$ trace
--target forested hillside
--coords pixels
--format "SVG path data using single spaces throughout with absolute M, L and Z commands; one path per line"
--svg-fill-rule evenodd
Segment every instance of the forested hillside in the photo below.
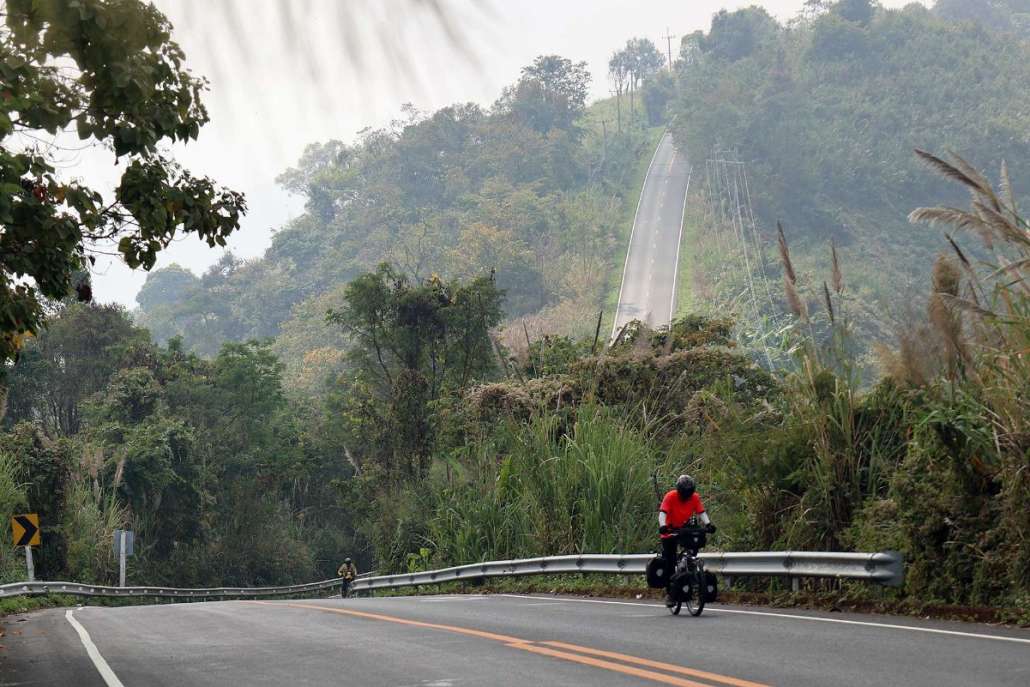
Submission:
M 595 319 L 624 254 L 622 232 L 629 230 L 624 206 L 635 203 L 633 184 L 638 164 L 649 159 L 651 140 L 644 127 L 643 104 L 617 112 L 609 101 L 588 109 L 585 103 L 590 77 L 583 64 L 552 56 L 538 58 L 488 110 L 472 104 L 457 105 L 429 114 L 406 108 L 406 118 L 383 129 L 365 130 L 353 144 L 333 141 L 311 145 L 295 168 L 285 171 L 279 180 L 288 190 L 306 197 L 306 212 L 278 233 L 262 259 L 245 263 L 227 254 L 218 265 L 199 278 L 176 266 L 154 272 L 139 295 L 140 320 L 160 342 L 182 335 L 186 348 L 210 357 L 224 342 L 276 336 L 275 349 L 287 363 L 292 384 L 316 390 L 340 362 L 343 340 L 326 332 L 324 312 L 338 303 L 347 281 L 385 261 L 416 281 L 438 274 L 447 277 L 493 274 L 506 295 L 505 310 L 509 317 L 536 316 L 535 330 L 583 333 Z
M 888 340 L 912 313 L 904 306 L 926 280 L 932 256 L 947 246 L 938 230 L 909 226 L 906 216 L 910 208 L 943 199 L 954 205 L 963 199 L 942 180 L 925 174 L 912 149 L 953 150 L 994 171 L 1005 161 L 1012 179 L 1030 179 L 1030 118 L 1023 95 L 1030 86 L 1030 34 L 1013 28 L 1026 18 L 1026 3 L 948 0 L 932 11 L 914 3 L 901 10 L 885 10 L 865 0 L 850 0 L 820 4 L 810 17 L 781 26 L 760 7 L 716 14 L 709 31 L 684 38 L 679 66 L 679 98 L 673 105 L 675 138 L 690 150 L 698 170 L 710 159 L 741 161 L 748 176 L 750 197 L 767 255 L 775 255 L 776 223 L 781 220 L 804 273 L 827 274 L 831 243 L 835 243 L 848 279 L 847 305 L 858 335 L 867 342 Z M 737 268 L 726 271 L 727 255 L 698 256 L 706 273 L 696 279 L 705 293 L 719 292 L 725 302 L 747 285 Z M 801 295 L 813 302 L 821 299 L 821 277 L 802 284 Z M 698 216 L 699 234 L 709 237 L 721 227 Z M 782 301 L 758 299 L 766 314 L 786 308 Z M 736 203 L 731 190 L 714 196 L 732 212 Z M 704 179 L 698 188 L 697 205 L 704 203 L 705 181 L 718 187 L 720 180 Z M 714 244 L 710 240 L 698 243 L 701 252 Z M 742 317 L 754 318 L 750 310 L 740 310 Z

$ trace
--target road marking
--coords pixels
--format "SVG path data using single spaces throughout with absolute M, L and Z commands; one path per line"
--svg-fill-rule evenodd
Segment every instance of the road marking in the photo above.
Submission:
M 615 652 L 604 651 L 557 641 L 542 642 L 549 646 L 612 659 L 690 676 L 730 685 L 734 687 L 768 687 L 763 684 L 681 666 L 633 656 Z
M 582 599 L 569 598 L 563 597 L 565 601 L 573 602 L 615 605 L 641 606 L 653 608 L 664 608 L 664 606 L 657 604 L 634 602 L 614 601 L 610 600 Z M 497 596 L 522 599 L 535 599 L 542 598 L 530 595 L 524 595 L 505 593 L 507 594 L 498 594 Z
M 799 615 L 727 609 L 714 609 L 715 613 L 741 614 L 759 616 L 764 616 L 814 621 L 894 629 L 906 630 L 962 637 L 1005 641 L 1026 644 L 1030 645 L 1030 639 L 940 629 L 885 623 L 827 618 Z
M 620 673 L 626 674 L 660 683 L 672 685 L 679 687 L 710 687 L 712 686 L 668 675 L 576 654 L 559 651 L 545 647 L 526 643 L 509 645 L 515 648 L 534 653 Z
M 706 679 L 734 687 L 769 687 L 763 684 L 741 680 L 731 677 L 628 655 L 553 641 L 535 642 L 490 632 L 464 627 L 419 621 L 388 615 L 302 603 L 258 601 L 254 600 L 242 603 L 300 608 L 383 621 L 412 626 L 446 631 L 501 642 L 512 648 L 604 669 L 678 687 L 713 687 L 706 684 L 593 657 L 599 656 Z M 558 649 L 569 649 L 579 653 L 572 653 Z
M 519 643 L 524 640 L 513 637 L 469 628 L 418 621 L 392 616 L 309 604 L 293 603 L 280 604 L 297 608 L 302 608 L 389 622 L 452 632 L 505 643 Z M 280 605 L 273 602 L 251 601 L 247 603 L 270 605 Z
M 73 610 L 67 610 L 65 616 L 68 621 L 76 631 L 80 639 L 86 650 L 87 654 L 100 674 L 107 687 L 124 687 L 123 683 L 120 681 L 101 654 L 85 628 L 75 618 L 73 614 Z
M 716 608 L 710 608 L 707 612 L 718 614 L 722 613 L 772 617 L 873 627 L 904 630 L 971 638 L 1004 641 L 1026 644 L 1030 644 L 1030 639 L 932 628 L 866 621 L 828 618 L 791 614 Z M 565 601 L 569 602 L 637 606 L 653 608 L 664 608 L 659 604 L 615 601 L 591 599 L 576 599 L 563 597 Z M 529 595 L 500 594 L 500 596 L 523 599 L 533 599 L 540 598 Z

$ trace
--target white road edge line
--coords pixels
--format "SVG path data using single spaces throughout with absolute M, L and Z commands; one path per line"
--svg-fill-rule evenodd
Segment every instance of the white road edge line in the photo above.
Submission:
M 613 319 L 613 326 L 610 340 L 613 340 L 617 333 L 619 312 L 621 309 L 623 292 L 625 287 L 625 280 L 632 251 L 636 225 L 645 189 L 647 188 L 647 181 L 649 177 L 657 155 L 665 140 L 665 137 L 669 135 L 667 129 L 663 133 L 649 163 L 641 188 L 640 193 L 635 211 L 629 239 L 620 288 L 619 294 Z
M 670 318 L 669 316 L 670 328 L 675 316 L 677 290 L 678 270 L 680 262 L 680 254 L 682 246 L 683 227 L 685 220 L 685 214 L 689 192 L 689 188 L 692 175 L 692 167 L 684 154 L 685 160 L 689 166 L 681 214 L 681 219 L 672 283 L 672 294 L 670 302 Z
M 841 619 L 826 618 L 800 615 L 718 608 L 707 611 L 718 614 L 722 613 L 772 617 L 873 627 L 904 630 L 970 638 L 1004 641 L 1025 644 L 1030 644 L 1030 639 L 956 631 L 905 625 Z M 640 606 L 656 608 L 663 608 L 659 604 L 613 601 L 590 599 L 575 599 L 562 597 L 564 601 L 572 602 L 619 605 Z M 527 599 L 535 599 L 542 598 L 527 595 L 501 594 L 505 597 Z
M 65 616 L 68 621 L 76 631 L 80 639 L 86 650 L 87 654 L 100 674 L 107 687 L 124 687 L 123 683 L 118 678 L 100 653 L 86 629 L 74 618 L 72 610 L 67 610 Z

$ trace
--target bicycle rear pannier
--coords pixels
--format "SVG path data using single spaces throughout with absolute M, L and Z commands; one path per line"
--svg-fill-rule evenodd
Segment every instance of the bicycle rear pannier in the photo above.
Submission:
M 665 588 L 669 575 L 670 570 L 663 557 L 659 556 L 649 561 L 646 567 L 646 576 L 648 587 L 653 588 Z

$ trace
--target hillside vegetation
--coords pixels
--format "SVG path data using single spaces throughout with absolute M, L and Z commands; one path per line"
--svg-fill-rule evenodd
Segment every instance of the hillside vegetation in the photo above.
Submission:
M 538 58 L 490 109 L 464 103 L 427 114 L 406 108 L 406 118 L 384 129 L 365 130 L 353 144 L 334 141 L 311 145 L 297 165 L 279 177 L 285 188 L 306 198 L 306 212 L 278 233 L 262 259 L 246 262 L 227 255 L 201 278 L 175 266 L 153 272 L 138 297 L 142 322 L 160 342 L 180 335 L 187 349 L 211 357 L 224 342 L 275 336 L 275 349 L 287 364 L 289 384 L 307 391 L 318 391 L 342 361 L 343 339 L 326 334 L 324 312 L 340 303 L 343 288 L 352 279 L 386 261 L 415 281 L 438 274 L 445 278 L 495 274 L 498 286 L 506 291 L 505 312 L 509 318 L 533 316 L 534 330 L 585 333 L 596 318 L 623 256 L 624 206 L 634 204 L 638 190 L 626 183 L 649 156 L 651 139 L 643 129 L 643 108 L 617 115 L 608 102 L 587 109 L 585 102 L 590 76 L 583 66 L 554 56 Z
M 906 224 L 905 216 L 910 208 L 936 202 L 959 203 L 964 195 L 921 170 L 912 149 L 953 150 L 992 170 L 1006 162 L 1013 179 L 1030 179 L 1030 120 L 1022 94 L 1030 87 L 1030 32 L 1012 33 L 967 20 L 989 5 L 995 16 L 1021 22 L 1017 3 L 951 0 L 931 10 L 914 3 L 901 10 L 883 10 L 865 0 L 825 3 L 815 15 L 783 26 L 758 7 L 716 14 L 709 31 L 684 38 L 679 66 L 679 96 L 671 106 L 676 141 L 691 151 L 697 171 L 706 170 L 706 159 L 736 159 L 746 164 L 750 196 L 767 256 L 774 256 L 777 222 L 782 222 L 802 271 L 812 273 L 825 262 L 833 242 L 850 277 L 846 301 L 863 344 L 892 339 L 899 325 L 913 316 L 908 300 L 918 304 L 932 258 L 943 246 L 939 232 Z M 725 264 L 737 265 L 735 242 L 702 260 L 699 291 L 725 304 L 748 285 L 740 269 L 724 270 Z M 710 212 L 695 219 L 702 242 L 711 250 L 713 235 L 733 231 L 712 220 Z M 821 278 L 801 284 L 801 296 L 813 302 L 821 298 Z M 775 296 L 758 300 L 765 316 L 786 308 Z M 695 207 L 707 202 L 705 187 L 719 182 L 700 174 Z M 714 199 L 732 214 L 736 199 L 717 191 Z M 968 242 L 961 244 L 981 258 L 991 252 Z M 749 321 L 755 316 L 750 310 L 737 308 Z

